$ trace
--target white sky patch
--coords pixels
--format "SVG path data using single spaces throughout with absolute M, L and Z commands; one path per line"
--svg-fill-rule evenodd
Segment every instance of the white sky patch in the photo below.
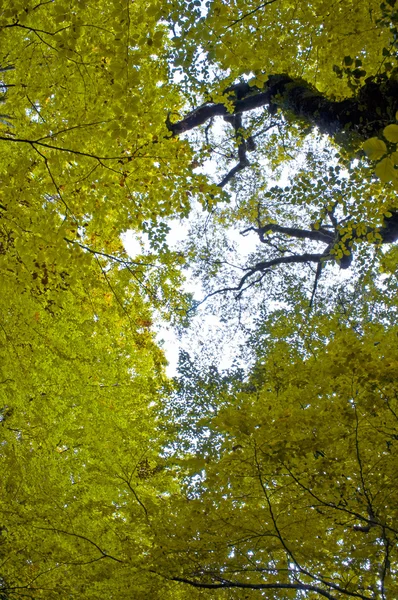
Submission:
M 138 236 L 133 230 L 129 230 L 122 234 L 121 238 L 125 249 L 130 258 L 133 259 L 139 255 L 143 253 L 143 246 L 142 235 Z
M 163 350 L 166 356 L 168 363 L 166 369 L 166 373 L 168 377 L 172 377 L 176 375 L 177 371 L 178 359 L 180 347 L 181 347 L 174 328 L 165 326 L 161 324 L 160 326 L 156 326 L 156 341 Z
M 164 351 L 168 362 L 166 370 L 168 377 L 176 376 L 179 353 L 182 348 L 191 353 L 195 353 L 213 348 L 218 346 L 222 347 L 217 366 L 222 369 L 230 366 L 235 357 L 237 344 L 236 333 L 233 329 L 226 335 L 225 326 L 216 315 L 206 314 L 199 306 L 198 313 L 195 317 L 195 336 L 189 336 L 188 341 L 180 339 L 175 329 L 167 324 L 158 320 L 154 327 L 157 341 Z M 122 241 L 126 251 L 132 260 L 150 250 L 149 243 L 145 234 L 138 234 L 131 230 L 122 234 Z M 167 222 L 171 229 L 167 236 L 168 247 L 172 250 L 187 239 L 189 228 L 188 220 L 172 219 Z M 258 243 L 256 235 L 242 236 L 237 230 L 230 230 L 231 241 L 236 242 L 242 258 L 255 250 Z M 191 278 L 188 270 L 184 291 L 192 293 L 198 301 L 205 295 L 200 282 Z
M 167 375 L 170 377 L 176 376 L 179 352 L 182 346 L 174 328 L 167 325 L 155 317 L 155 329 L 157 343 L 161 346 L 165 353 L 168 363 L 166 370 Z M 147 235 L 143 233 L 138 233 L 132 230 L 128 230 L 122 236 L 122 241 L 126 251 L 132 260 L 150 251 L 150 246 Z M 167 243 L 171 250 L 188 236 L 188 224 L 176 219 L 171 219 L 168 223 L 171 229 L 167 236 Z M 193 293 L 197 296 L 201 292 L 193 282 L 188 280 L 184 288 L 185 291 Z
M 168 232 L 167 237 L 167 243 L 170 249 L 175 249 L 178 244 L 187 239 L 189 227 L 187 219 L 182 220 L 178 219 L 172 219 L 167 222 L 170 228 L 169 234 Z
M 258 247 L 258 235 L 254 232 L 249 232 L 243 236 L 239 231 L 235 230 L 231 230 L 228 236 L 231 241 L 235 243 L 239 252 L 240 258 L 244 259 L 250 254 L 256 251 Z

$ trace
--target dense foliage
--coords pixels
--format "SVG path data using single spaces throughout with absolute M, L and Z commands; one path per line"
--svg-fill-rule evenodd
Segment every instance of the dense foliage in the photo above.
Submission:
M 0 599 L 251 598 L 356 598 L 382 600 L 397 597 L 397 490 L 398 390 L 397 298 L 398 180 L 398 11 L 395 0 L 294 1 L 120 1 L 12 0 L 0 7 L 0 274 L 0 428 L 1 434 Z M 188 335 L 190 351 L 181 353 L 178 378 L 166 378 L 166 359 L 154 336 L 158 322 L 169 322 Z M 214 337 L 198 343 L 204 312 L 217 314 L 226 334 L 239 329 L 244 345 L 235 347 L 235 363 L 225 372 L 218 367 L 223 351 Z M 184 244 L 170 246 L 173 219 L 182 219 L 190 231 Z M 183 289 L 187 274 L 200 282 L 203 296 L 194 297 Z M 136 256 L 129 256 L 122 243 L 126 236 L 138 243 Z M 238 240 L 254 240 L 248 252 Z

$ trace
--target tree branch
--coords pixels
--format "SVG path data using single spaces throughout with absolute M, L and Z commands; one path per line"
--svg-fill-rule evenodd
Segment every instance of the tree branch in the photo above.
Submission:
M 103 558 L 108 558 L 115 561 L 119 563 L 123 563 L 124 561 L 113 556 L 109 554 L 104 551 L 94 542 L 85 536 L 71 532 L 66 531 L 53 527 L 37 527 L 37 529 L 55 532 L 53 533 L 58 533 L 77 538 L 85 541 L 92 545 L 99 551 Z
M 375 522 L 373 518 L 366 517 L 354 510 L 349 509 L 344 505 L 340 503 L 337 504 L 323 499 L 313 492 L 311 488 L 303 484 L 301 480 L 297 477 L 285 463 L 281 462 L 281 463 L 298 486 L 308 493 L 312 497 L 323 506 L 331 508 L 337 511 L 343 512 L 365 523 L 371 527 L 378 526 L 384 530 L 388 530 L 397 535 L 398 531 L 384 523 Z
M 167 125 L 172 135 L 176 136 L 204 124 L 210 119 L 217 116 L 226 116 L 250 111 L 256 108 L 273 105 L 293 113 L 296 117 L 304 119 L 310 124 L 317 127 L 321 132 L 333 136 L 340 134 L 348 135 L 353 133 L 363 139 L 376 135 L 390 120 L 389 115 L 393 115 L 398 108 L 398 82 L 394 78 L 369 80 L 358 92 L 357 97 L 336 101 L 328 98 L 307 82 L 299 78 L 295 79 L 285 74 L 271 75 L 261 88 L 242 82 L 226 89 L 224 93 L 232 110 L 228 110 L 224 104 L 208 102 L 194 110 L 181 120 L 175 123 L 168 122 Z M 382 107 L 382 118 L 377 116 L 375 106 Z
M 274 3 L 276 0 L 269 0 L 261 4 L 254 9 L 246 13 L 239 18 L 233 21 L 233 22 L 226 26 L 226 29 L 232 27 L 246 18 L 254 14 L 258 11 L 267 6 Z
M 245 235 L 248 231 L 253 231 L 257 233 L 261 242 L 265 243 L 265 234 L 269 232 L 275 233 L 275 232 L 302 239 L 309 239 L 322 242 L 329 244 L 334 240 L 335 236 L 334 232 L 330 232 L 324 229 L 314 230 L 310 230 L 295 228 L 281 226 L 273 223 L 270 223 L 258 228 L 250 227 L 241 232 L 241 235 Z
M 237 165 L 229 171 L 229 172 L 222 180 L 218 185 L 218 187 L 223 188 L 235 175 L 237 173 L 245 168 L 250 165 L 247 155 L 247 146 L 246 141 L 243 135 L 242 122 L 242 117 L 240 113 L 235 115 L 229 115 L 223 118 L 232 124 L 235 130 L 236 138 L 238 142 L 238 155 L 239 161 Z
M 279 257 L 266 261 L 262 261 L 251 267 L 248 273 L 242 278 L 239 288 L 242 287 L 243 283 L 248 277 L 256 272 L 263 271 L 272 267 L 277 266 L 281 264 L 291 264 L 311 262 L 319 263 L 321 260 L 326 258 L 324 253 L 305 253 L 301 255 L 295 255 L 283 256 Z
M 330 593 L 317 586 L 299 583 L 278 583 L 250 584 L 226 580 L 220 583 L 204 583 L 180 577 L 171 577 L 172 581 L 182 582 L 197 588 L 212 589 L 242 588 L 244 589 L 261 590 L 270 589 L 268 590 L 287 589 L 309 591 L 313 591 L 330 600 L 336 600 L 336 597 L 331 595 Z
M 327 255 L 324 253 L 313 254 L 293 255 L 277 257 L 268 261 L 259 262 L 251 268 L 245 269 L 247 271 L 243 277 L 240 280 L 238 285 L 221 288 L 209 293 L 201 301 L 196 303 L 192 310 L 203 304 L 210 298 L 216 295 L 228 292 L 238 292 L 237 299 L 241 296 L 243 292 L 257 283 L 259 283 L 266 273 L 269 270 L 273 267 L 282 264 L 290 264 L 310 262 L 320 263 L 322 260 L 326 260 Z M 247 280 L 257 272 L 261 273 L 260 277 L 247 285 L 246 288 L 244 286 Z

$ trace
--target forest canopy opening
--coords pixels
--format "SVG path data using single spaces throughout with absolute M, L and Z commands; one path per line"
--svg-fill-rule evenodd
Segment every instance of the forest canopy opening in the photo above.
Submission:
M 395 0 L 319 0 L 299 3 L 289 0 L 121 1 L 12 0 L 0 8 L 0 274 L 0 453 L 2 474 L 0 504 L 0 599 L 102 599 L 305 598 L 392 600 L 397 597 L 398 488 L 396 483 L 398 426 L 397 342 L 398 190 L 398 8 Z M 158 322 L 166 323 L 186 340 L 175 379 L 166 377 L 166 358 L 154 335 Z M 168 243 L 173 219 L 189 224 L 185 241 Z M 127 233 L 148 241 L 129 257 L 122 242 Z M 205 315 L 217 315 L 218 334 L 203 336 Z M 227 343 L 234 359 L 228 369 L 220 368 Z M 186 291 L 187 276 L 196 281 L 201 294 Z

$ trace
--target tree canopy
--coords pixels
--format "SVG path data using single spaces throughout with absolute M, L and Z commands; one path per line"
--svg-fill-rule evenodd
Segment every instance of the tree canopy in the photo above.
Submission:
M 398 100 L 398 10 L 395 0 L 312 0 L 308 2 L 235 0 L 82 2 L 13 0 L 0 7 L 0 274 L 0 422 L 1 428 L 0 599 L 251 598 L 311 598 L 385 600 L 397 597 L 397 380 Z M 181 352 L 178 375 L 170 380 L 155 328 L 166 321 L 188 339 L 189 351 Z M 218 315 L 223 332 L 241 331 L 232 366 L 221 369 L 222 350 L 215 338 L 201 339 L 205 312 Z M 179 245 L 169 241 L 177 218 L 189 232 Z M 137 241 L 139 250 L 131 257 L 124 247 L 126 236 Z M 186 292 L 186 277 L 198 281 L 200 293 Z

